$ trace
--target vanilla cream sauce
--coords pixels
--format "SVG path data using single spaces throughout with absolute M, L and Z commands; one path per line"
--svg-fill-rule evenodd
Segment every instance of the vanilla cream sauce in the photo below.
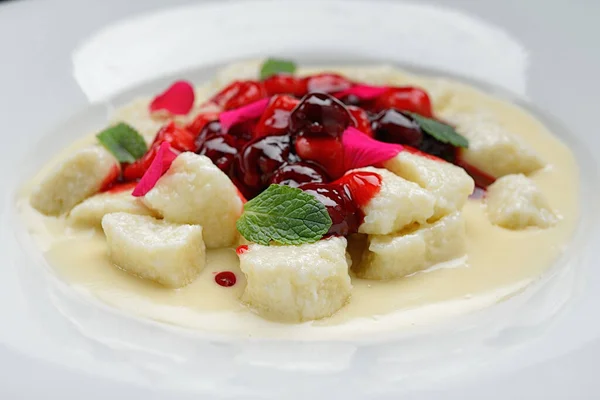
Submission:
M 444 79 L 423 78 L 397 71 L 392 80 L 394 84 L 417 84 L 432 92 L 436 112 L 444 113 L 485 111 L 500 120 L 507 129 L 520 136 L 535 149 L 549 165 L 530 176 L 540 188 L 559 217 L 558 223 L 553 228 L 511 231 L 493 225 L 488 221 L 482 200 L 470 199 L 463 210 L 467 232 L 467 257 L 437 266 L 402 279 L 388 282 L 370 281 L 352 278 L 353 287 L 351 299 L 346 306 L 330 318 L 299 324 L 284 324 L 267 320 L 255 314 L 238 300 L 246 286 L 234 249 L 208 250 L 207 265 L 195 282 L 181 289 L 169 289 L 131 275 L 115 267 L 108 258 L 105 238 L 101 230 L 70 227 L 66 218 L 45 217 L 30 207 L 28 199 L 31 189 L 41 178 L 43 172 L 22 188 L 17 205 L 24 222 L 49 264 L 59 275 L 74 286 L 111 305 L 143 317 L 201 330 L 259 337 L 276 337 L 313 339 L 358 336 L 371 332 L 388 331 L 482 308 L 517 293 L 540 276 L 565 250 L 578 222 L 579 180 L 577 165 L 571 152 L 539 122 L 519 107 L 491 97 L 471 87 Z M 236 272 L 238 283 L 229 289 L 214 283 L 214 274 L 226 270 Z M 87 137 L 55 158 L 54 163 L 74 149 L 93 142 L 94 137 Z

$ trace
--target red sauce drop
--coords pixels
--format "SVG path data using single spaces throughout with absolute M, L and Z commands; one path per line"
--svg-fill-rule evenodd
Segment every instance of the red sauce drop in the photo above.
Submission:
M 243 254 L 248 251 L 248 245 L 241 245 L 237 247 L 236 252 L 238 256 Z
M 236 276 L 233 272 L 229 271 L 225 271 L 218 273 L 215 277 L 215 282 L 219 285 L 225 287 L 230 287 L 236 284 L 237 278 L 236 280 Z

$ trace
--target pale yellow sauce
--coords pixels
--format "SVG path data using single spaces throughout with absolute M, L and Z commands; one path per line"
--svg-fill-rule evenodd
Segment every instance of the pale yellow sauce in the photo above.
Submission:
M 447 81 L 430 80 L 398 74 L 396 83 L 417 82 L 425 87 L 434 86 L 448 92 L 436 104 L 437 109 L 464 111 L 486 110 L 533 147 L 549 165 L 531 176 L 560 218 L 556 226 L 543 230 L 512 231 L 494 226 L 487 219 L 484 206 L 480 200 L 469 200 L 463 211 L 466 220 L 468 243 L 467 257 L 396 281 L 382 282 L 361 280 L 353 277 L 352 297 L 347 305 L 329 319 L 301 324 L 282 324 L 266 320 L 255 314 L 238 300 L 246 285 L 233 249 L 209 251 L 207 266 L 194 283 L 181 289 L 171 290 L 133 276 L 117 268 L 110 262 L 103 233 L 99 230 L 85 230 L 69 227 L 65 218 L 45 217 L 31 208 L 28 201 L 30 190 L 40 176 L 27 184 L 21 192 L 18 206 L 24 222 L 49 263 L 61 277 L 105 302 L 143 317 L 212 332 L 222 332 L 261 337 L 310 338 L 349 337 L 379 331 L 389 331 L 444 316 L 449 316 L 484 307 L 518 292 L 541 275 L 564 251 L 576 227 L 578 219 L 579 178 L 576 163 L 569 149 L 550 134 L 538 121 L 516 106 L 495 99 L 467 86 Z M 228 269 L 236 273 L 239 282 L 233 287 L 223 288 L 214 283 L 214 273 Z M 75 147 L 91 142 L 89 137 Z

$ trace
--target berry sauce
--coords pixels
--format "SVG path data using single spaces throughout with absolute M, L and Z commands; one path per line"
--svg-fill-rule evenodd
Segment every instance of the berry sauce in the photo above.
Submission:
M 224 272 L 220 272 L 215 275 L 215 282 L 219 285 L 223 287 L 230 287 L 235 285 L 237 280 L 236 276 L 233 272 L 229 271 L 222 271 Z
M 364 218 L 363 209 L 380 190 L 381 176 L 370 172 L 348 172 L 345 168 L 343 135 L 348 127 L 352 127 L 379 141 L 404 145 L 406 150 L 428 157 L 449 161 L 461 166 L 475 177 L 478 186 L 485 187 L 494 179 L 461 161 L 460 153 L 452 145 L 441 142 L 423 131 L 413 117 L 414 112 L 428 118 L 433 118 L 431 102 L 427 92 L 415 87 L 382 87 L 375 96 L 362 96 L 358 93 L 339 96 L 341 92 L 360 84 L 338 74 L 323 73 L 301 78 L 290 74 L 277 74 L 260 81 L 250 80 L 234 81 L 211 98 L 206 104 L 216 111 L 200 114 L 184 128 L 171 123 L 161 129 L 146 155 L 134 163 L 123 165 L 123 179 L 116 181 L 110 176 L 107 188 L 118 182 L 138 181 L 150 163 L 160 142 L 167 141 L 178 151 L 194 151 L 211 159 L 215 165 L 228 175 L 237 187 L 241 198 L 251 200 L 272 184 L 286 185 L 299 188 L 319 199 L 326 207 L 333 222 L 328 234 L 345 236 L 357 232 Z M 224 130 L 219 121 L 219 112 L 238 108 L 268 97 L 270 101 L 260 117 L 244 120 Z M 235 283 L 235 275 L 228 270 L 217 275 L 216 282 L 227 287 Z M 247 250 L 247 246 L 239 246 L 238 254 Z
M 325 205 L 332 220 L 332 225 L 326 236 L 345 236 L 357 232 L 364 219 L 364 213 L 362 210 L 379 191 L 381 186 L 381 177 L 376 173 L 361 171 L 356 172 L 352 172 L 333 182 L 329 183 L 310 183 L 301 185 L 300 189 L 314 196 Z

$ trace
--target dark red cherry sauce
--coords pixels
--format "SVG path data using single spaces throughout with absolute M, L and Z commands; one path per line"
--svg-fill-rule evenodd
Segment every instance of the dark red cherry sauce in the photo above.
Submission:
M 325 205 L 332 220 L 332 225 L 326 236 L 345 236 L 357 232 L 364 219 L 364 213 L 362 209 L 379 192 L 381 185 L 381 176 L 373 172 L 357 171 L 345 175 L 341 178 L 331 183 L 310 183 L 301 185 L 299 188 L 314 196 Z
M 344 236 L 357 232 L 364 218 L 363 209 L 380 190 L 381 176 L 370 172 L 348 172 L 344 167 L 344 150 L 342 138 L 346 129 L 351 126 L 380 141 L 397 143 L 458 164 L 459 154 L 454 147 L 425 134 L 413 117 L 412 112 L 432 118 L 431 102 L 427 93 L 417 87 L 390 87 L 376 98 L 364 101 L 352 95 L 338 99 L 334 95 L 357 84 L 340 75 L 327 73 L 303 77 L 282 74 L 272 76 L 262 81 L 235 81 L 210 99 L 209 103 L 222 110 L 230 110 L 270 96 L 269 104 L 261 116 L 253 120 L 247 120 L 224 131 L 218 121 L 218 113 L 198 117 L 187 129 L 195 135 L 196 152 L 207 156 L 232 179 L 243 196 L 249 200 L 258 195 L 272 183 L 297 187 L 314 196 L 326 206 L 333 222 L 328 234 Z M 248 249 L 243 247 L 238 248 L 238 254 Z M 489 183 L 483 176 L 481 184 Z

